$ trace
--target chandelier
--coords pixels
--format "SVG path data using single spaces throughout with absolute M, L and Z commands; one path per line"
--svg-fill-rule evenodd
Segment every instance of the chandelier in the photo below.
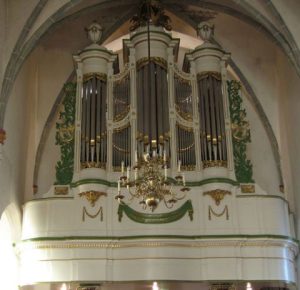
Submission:
M 152 212 L 156 209 L 159 203 L 163 201 L 167 208 L 172 208 L 177 201 L 183 199 L 190 188 L 186 186 L 185 176 L 181 171 L 181 161 L 178 162 L 178 173 L 173 182 L 167 179 L 167 161 L 166 152 L 157 155 L 155 149 L 151 154 L 148 152 L 144 154 L 143 158 L 138 159 L 136 151 L 135 158 L 135 166 L 131 169 L 128 165 L 125 176 L 124 162 L 121 163 L 121 170 L 122 174 L 118 182 L 118 194 L 115 198 L 121 203 L 126 203 L 123 201 L 126 193 L 122 194 L 124 188 L 127 192 L 129 202 L 134 199 L 138 199 L 141 206 L 145 209 L 149 207 Z M 179 194 L 174 191 L 174 185 L 181 186 Z
M 166 150 L 167 144 L 159 128 L 159 120 L 156 114 L 155 120 L 155 124 L 151 124 L 155 130 L 152 132 L 147 132 L 142 143 L 143 152 L 135 152 L 135 164 L 131 169 L 128 165 L 125 176 L 124 161 L 121 162 L 121 176 L 118 182 L 118 194 L 115 198 L 121 203 L 125 203 L 126 193 L 123 194 L 123 188 L 127 192 L 129 202 L 137 198 L 144 209 L 149 207 L 152 212 L 156 209 L 159 203 L 163 202 L 167 208 L 172 208 L 177 201 L 183 199 L 186 193 L 189 189 L 185 183 L 185 177 L 181 172 L 181 161 L 178 162 L 178 173 L 174 181 L 168 179 L 167 172 L 168 166 Z M 156 87 L 151 88 L 152 84 L 151 80 L 151 73 L 150 36 L 150 25 L 162 26 L 167 30 L 171 30 L 170 21 L 169 17 L 165 14 L 160 4 L 156 1 L 147 0 L 142 2 L 139 14 L 135 15 L 131 20 L 132 25 L 131 30 L 133 30 L 140 26 L 147 26 L 148 69 L 148 85 L 146 89 L 148 94 L 143 90 L 143 94 L 154 98 L 157 107 L 158 102 L 157 98 Z M 176 193 L 174 190 L 174 185 L 181 186 L 180 192 Z M 155 78 L 156 72 L 155 65 L 152 77 Z

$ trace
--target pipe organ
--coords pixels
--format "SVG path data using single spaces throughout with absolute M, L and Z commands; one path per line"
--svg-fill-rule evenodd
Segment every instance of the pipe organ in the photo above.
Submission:
M 223 168 L 221 175 L 230 176 L 232 157 L 228 154 L 231 146 L 230 128 L 225 127 L 228 116 L 226 89 L 226 62 L 228 55 L 218 46 L 212 43 L 207 35 L 202 36 L 204 43 L 185 55 L 184 65 L 185 71 L 179 69 L 176 63 L 179 45 L 179 40 L 174 38 L 162 28 L 151 24 L 148 31 L 146 27 L 140 27 L 130 34 L 130 38 L 123 41 L 123 54 L 125 66 L 120 73 L 114 73 L 117 61 L 117 55 L 94 43 L 75 57 L 78 75 L 77 114 L 77 138 L 75 155 L 75 170 L 79 171 L 89 168 L 98 168 L 105 169 L 109 172 L 120 171 L 122 161 L 126 167 L 133 165 L 135 158 L 142 158 L 145 151 L 151 154 L 166 154 L 169 174 L 176 171 L 179 161 L 183 170 L 201 172 L 209 168 Z
M 233 144 L 236 157 L 236 144 L 246 148 L 245 143 L 237 144 L 240 130 L 249 135 L 248 123 L 244 120 L 235 124 L 230 119 L 227 90 L 227 76 L 226 63 L 229 55 L 210 39 L 210 25 L 204 22 L 198 27 L 203 43 L 185 55 L 183 70 L 178 68 L 177 57 L 179 42 L 161 27 L 156 26 L 148 19 L 147 27 L 141 25 L 123 41 L 123 58 L 125 66 L 118 72 L 118 55 L 97 44 L 101 36 L 101 27 L 94 23 L 88 30 L 93 43 L 74 56 L 77 76 L 75 125 L 74 120 L 74 102 L 65 102 L 63 114 L 72 111 L 72 125 L 61 123 L 57 129 L 68 138 L 61 146 L 64 162 L 58 163 L 64 169 L 66 163 L 72 174 L 73 164 L 71 158 L 74 148 L 74 169 L 73 180 L 52 186 L 53 190 L 35 201 L 27 202 L 24 207 L 23 217 L 22 242 L 19 248 L 22 286 L 46 282 L 70 282 L 79 284 L 84 282 L 175 281 L 203 282 L 202 287 L 217 287 L 216 281 L 227 281 L 224 290 L 237 283 L 240 288 L 248 281 L 259 283 L 279 282 L 292 284 L 296 282 L 295 261 L 298 251 L 298 245 L 294 238 L 288 204 L 281 195 L 269 194 L 250 178 L 243 182 L 235 176 L 233 162 Z M 236 106 L 235 115 L 245 114 L 238 95 L 235 103 L 230 92 L 230 108 Z M 251 161 L 245 158 L 234 162 L 247 169 L 242 172 L 252 172 Z M 232 140 L 231 123 L 239 128 L 238 135 L 233 126 L 234 144 Z M 75 127 L 75 140 L 70 137 Z

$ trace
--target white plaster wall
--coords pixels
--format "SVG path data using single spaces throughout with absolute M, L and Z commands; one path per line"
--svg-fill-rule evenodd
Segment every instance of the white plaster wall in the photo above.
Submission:
M 36 20 L 29 33 L 26 40 L 28 40 L 37 29 L 39 29 L 43 23 L 66 4 L 72 1 L 68 0 L 51 0 L 49 1 L 48 1 Z
M 36 5 L 40 0 L 25 0 L 27 1 L 19 0 L 15 0 L 11 1 L 7 0 L 4 5 L 5 17 L 6 24 L 5 27 L 6 35 L 4 49 L 4 61 L 6 66 L 16 43 L 24 26 L 32 11 Z
M 253 89 L 262 105 L 275 133 L 277 139 L 279 135 L 278 112 L 278 102 L 279 96 L 274 85 L 275 81 L 275 76 L 276 46 L 260 32 L 256 30 L 249 25 L 244 23 L 241 21 L 225 15 L 218 15 L 214 22 L 216 27 L 215 32 L 216 37 L 225 50 L 231 53 L 232 59 L 243 73 Z
M 247 98 L 245 94 L 242 93 L 243 101 L 243 106 L 246 110 L 247 113 L 246 120 L 249 121 L 250 126 L 251 142 L 247 144 L 247 156 L 251 161 L 253 165 L 253 179 L 266 193 L 271 194 L 275 194 L 282 195 L 279 190 L 280 181 L 279 176 L 274 157 L 272 149 L 271 144 L 266 131 L 255 109 L 251 104 Z
M 299 24 L 300 6 L 300 2 L 296 0 L 287 0 L 289 1 L 283 0 L 272 0 L 273 5 L 276 7 L 278 12 L 282 18 L 285 23 L 285 24 L 290 31 L 298 46 L 299 48 L 300 46 L 300 28 Z
M 281 95 L 280 104 L 281 104 L 280 111 L 280 116 L 282 131 L 281 129 L 282 151 L 282 158 L 285 172 L 291 174 L 286 176 L 287 180 L 288 180 L 287 185 L 288 194 L 290 195 L 294 194 L 293 198 L 295 203 L 292 208 L 295 208 L 295 219 L 297 236 L 299 239 L 300 227 L 300 198 L 299 194 L 300 190 L 300 180 L 299 176 L 300 168 L 300 137 L 299 133 L 300 115 L 300 85 L 299 78 L 294 69 L 289 66 L 282 53 L 278 53 L 277 62 L 278 70 L 278 74 L 281 81 L 279 87 Z M 298 270 L 300 267 L 300 260 L 298 257 Z M 298 276 L 298 278 L 298 284 L 300 281 Z
M 45 193 L 49 191 L 51 186 L 53 185 L 56 180 L 56 171 L 55 167 L 58 160 L 60 160 L 60 146 L 55 145 L 55 139 L 56 129 L 55 124 L 56 116 L 55 121 L 51 123 L 48 137 L 45 141 L 45 146 L 41 156 L 40 165 L 37 178 L 38 192 L 36 193 Z
M 30 89 L 27 96 L 31 101 L 31 112 L 28 117 L 30 118 L 30 136 L 29 140 L 30 144 L 27 156 L 27 160 L 25 196 L 25 200 L 33 198 L 32 190 L 36 151 L 40 141 L 45 125 L 56 99 L 73 69 L 72 56 L 72 52 L 68 51 L 60 50 L 54 47 L 50 48 L 46 48 L 42 46 L 37 48 L 30 56 L 27 61 L 30 65 L 31 70 Z M 55 173 L 55 164 L 58 158 L 58 146 L 55 146 L 55 127 L 55 122 L 48 125 L 52 129 L 50 138 L 46 138 L 49 142 L 42 157 L 43 163 L 42 171 L 40 177 L 43 177 L 37 185 L 47 192 L 51 183 L 53 185 Z
M 28 123 L 27 112 L 29 104 L 26 96 L 28 89 L 28 80 L 27 76 L 30 70 L 28 65 L 24 65 L 16 81 L 7 106 L 7 114 L 4 123 L 4 127 L 7 133 L 7 139 L 2 147 L 2 160 L 0 160 L 0 214 L 5 209 L 8 204 L 12 202 L 18 204 L 22 201 L 22 197 L 24 192 L 25 172 L 25 164 L 28 141 Z
M 4 0 L 0 0 L 0 81 L 2 80 L 4 69 L 4 50 L 5 32 L 5 27 L 6 23 L 5 18 L 5 11 Z

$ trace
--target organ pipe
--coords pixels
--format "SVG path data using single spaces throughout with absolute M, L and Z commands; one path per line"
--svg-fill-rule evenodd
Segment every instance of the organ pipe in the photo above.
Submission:
M 212 72 L 201 74 L 198 75 L 198 91 L 200 120 L 201 156 L 204 166 L 205 167 L 214 162 L 219 162 L 220 165 L 225 165 L 227 160 L 225 133 L 224 114 L 221 85 L 222 86 L 220 74 Z
M 106 164 L 106 113 L 106 78 L 103 76 L 99 76 L 96 74 L 92 74 L 91 76 L 87 76 L 85 81 L 83 82 L 82 111 L 81 134 L 81 164 L 82 168 L 94 167 L 105 168 Z

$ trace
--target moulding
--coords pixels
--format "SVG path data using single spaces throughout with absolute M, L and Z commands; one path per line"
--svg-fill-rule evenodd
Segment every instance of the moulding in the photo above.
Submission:
M 86 237 L 85 239 L 65 240 L 31 240 L 23 241 L 19 246 L 21 250 L 34 249 L 42 249 L 44 250 L 51 249 L 123 249 L 136 247 L 139 248 L 157 248 L 161 247 L 195 249 L 195 248 L 234 247 L 242 248 L 246 247 L 257 248 L 267 248 L 278 247 L 287 248 L 290 253 L 291 257 L 285 257 L 285 259 L 293 260 L 297 255 L 299 250 L 299 244 L 291 240 L 267 239 L 253 239 L 251 240 L 242 238 L 240 239 L 222 239 L 218 238 L 212 239 L 203 239 L 195 240 L 197 239 L 181 240 L 167 240 L 151 238 L 147 238 L 147 240 L 122 240 L 114 238 L 115 239 L 90 240 Z
M 239 183 L 233 179 L 217 177 L 218 178 L 210 178 L 198 181 L 194 181 L 186 182 L 186 185 L 190 187 L 202 186 L 202 185 L 214 183 L 223 183 L 230 184 L 234 186 L 239 186 Z M 83 179 L 81 180 L 75 181 L 70 184 L 70 188 L 75 188 L 81 185 L 88 184 L 99 184 L 111 187 L 117 187 L 117 183 L 115 182 L 111 182 L 106 180 L 100 179 Z M 175 183 L 175 179 L 171 178 L 168 178 L 168 180 Z
M 168 239 L 169 240 L 209 240 L 216 239 L 219 241 L 222 239 L 228 240 L 235 241 L 239 243 L 251 240 L 260 240 L 266 242 L 266 240 L 273 240 L 285 242 L 291 242 L 297 245 L 299 244 L 299 240 L 289 236 L 279 235 L 270 235 L 266 234 L 254 235 L 236 235 L 233 234 L 229 235 L 142 235 L 120 236 L 73 236 L 39 237 L 27 239 L 22 240 L 23 243 L 32 242 L 55 241 L 62 241 L 85 240 L 83 241 L 92 240 L 115 240 L 119 241 L 134 240 L 157 239 L 164 240 Z
M 278 195 L 268 195 L 252 194 L 239 194 L 241 195 L 236 195 L 236 198 L 275 198 L 280 199 L 286 203 L 287 203 L 287 205 L 289 204 L 287 200 L 282 196 Z

